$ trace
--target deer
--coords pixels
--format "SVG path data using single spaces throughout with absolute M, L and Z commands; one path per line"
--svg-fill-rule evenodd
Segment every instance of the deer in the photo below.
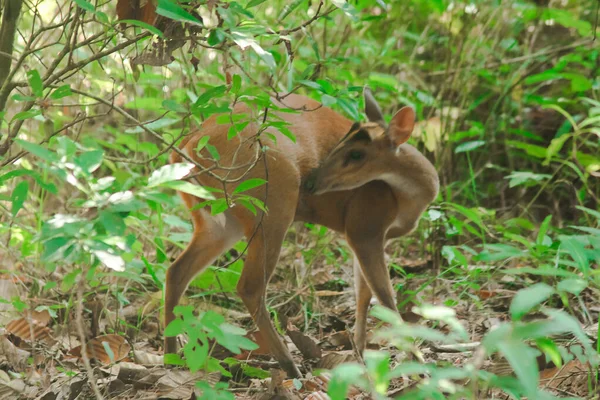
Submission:
M 415 111 L 407 105 L 396 112 L 387 125 L 380 107 L 367 86 L 363 92 L 367 122 L 354 122 L 312 99 L 296 94 L 289 94 L 283 99 L 271 99 L 278 106 L 306 111 L 295 113 L 278 112 L 296 138 L 295 144 L 275 129 L 268 129 L 277 139 L 262 156 L 262 162 L 254 162 L 260 145 L 255 139 L 258 125 L 250 123 L 233 139 L 227 140 L 229 125 L 217 123 L 215 115 L 208 118 L 197 131 L 184 138 L 178 148 L 182 151 L 172 153 L 170 163 L 185 162 L 183 154 L 192 158 L 197 164 L 208 168 L 212 162 L 206 150 L 195 151 L 201 138 L 209 135 L 209 142 L 218 149 L 222 170 L 212 169 L 212 174 L 197 173 L 193 176 L 198 184 L 213 187 L 221 185 L 230 190 L 232 185 L 218 178 L 228 176 L 231 181 L 258 178 L 266 179 L 268 184 L 252 189 L 250 194 L 264 201 L 267 211 L 254 213 L 242 205 L 234 204 L 221 214 L 213 215 L 205 208 L 197 206 L 204 200 L 182 192 L 178 193 L 191 213 L 193 231 L 192 240 L 166 271 L 164 306 L 164 326 L 175 319 L 174 309 L 193 278 L 245 236 L 248 240 L 244 266 L 236 289 L 257 327 L 269 345 L 271 353 L 288 376 L 297 378 L 302 376 L 289 351 L 275 329 L 266 306 L 266 288 L 277 264 L 286 232 L 294 221 L 299 221 L 322 225 L 343 235 L 353 252 L 353 267 L 356 301 L 354 340 L 356 349 L 361 355 L 366 345 L 367 313 L 373 294 L 381 305 L 397 312 L 394 291 L 384 257 L 384 248 L 388 240 L 406 235 L 414 230 L 422 214 L 438 195 L 440 178 L 431 162 L 413 146 L 407 143 L 415 125 Z M 177 352 L 176 337 L 165 337 L 164 354 Z M 232 113 L 250 113 L 249 107 L 243 104 L 235 104 Z

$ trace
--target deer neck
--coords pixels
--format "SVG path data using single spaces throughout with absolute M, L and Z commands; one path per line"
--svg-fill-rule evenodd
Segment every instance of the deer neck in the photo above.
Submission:
M 439 190 L 439 178 L 437 172 L 432 164 L 416 149 L 412 145 L 404 144 L 397 149 L 395 156 L 391 160 L 386 172 L 381 175 L 380 179 L 388 184 L 396 196 L 399 201 L 409 201 L 418 204 L 428 204 L 435 199 Z

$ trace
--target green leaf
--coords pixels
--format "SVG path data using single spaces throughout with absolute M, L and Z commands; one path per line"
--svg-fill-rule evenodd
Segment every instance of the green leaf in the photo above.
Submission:
M 16 185 L 13 191 L 11 196 L 12 206 L 11 211 L 13 218 L 17 215 L 18 211 L 22 208 L 27 196 L 29 189 L 29 185 L 28 181 L 23 181 Z
M 593 216 L 600 222 L 600 212 L 592 209 L 581 206 L 574 206 L 581 211 L 585 212 Z
M 247 3 L 246 8 L 246 9 L 257 6 L 261 4 L 267 0 L 251 0 Z
M 547 232 L 553 215 L 549 214 L 544 220 L 540 226 L 536 241 L 536 244 L 541 245 L 544 243 L 546 235 Z
M 169 164 L 162 167 L 152 173 L 149 179 L 148 183 L 148 187 L 154 187 L 162 184 L 169 181 L 176 181 L 181 179 L 187 175 L 194 167 L 194 165 L 190 163 L 178 163 L 174 164 Z
M 593 82 L 585 76 L 580 74 L 573 74 L 569 73 L 564 76 L 571 81 L 571 89 L 575 92 L 583 92 L 588 90 L 592 88 Z
M 199 154 L 204 147 L 208 144 L 210 137 L 211 136 L 203 136 L 198 140 L 196 148 L 196 153 Z
M 355 8 L 351 5 L 345 0 L 331 0 L 331 1 L 334 5 L 340 9 L 349 17 L 354 21 L 358 21 L 358 14 Z
M 548 20 L 552 19 L 557 23 L 562 25 L 568 28 L 575 28 L 580 36 L 588 36 L 592 34 L 592 25 L 587 21 L 580 19 L 574 15 L 568 10 L 551 8 L 545 8 L 543 14 L 543 19 Z
M 247 191 L 265 184 L 267 181 L 263 179 L 259 178 L 252 178 L 242 182 L 234 189 L 233 193 L 239 193 Z
M 505 179 L 509 179 L 509 187 L 512 188 L 521 185 L 527 184 L 529 185 L 537 183 L 547 179 L 551 179 L 552 175 L 546 174 L 540 174 L 527 171 L 514 171 L 509 175 L 503 178 Z
M 35 110 L 31 110 L 19 112 L 13 116 L 12 121 L 29 119 L 39 115 L 41 115 L 41 110 L 37 109 L 33 109 Z
M 231 90 L 234 94 L 238 94 L 241 88 L 241 84 L 242 84 L 241 78 L 238 74 L 234 74 L 232 78 L 231 89 Z
M 515 320 L 519 320 L 532 309 L 545 301 L 554 294 L 554 289 L 551 287 L 543 283 L 539 283 L 518 291 L 513 300 L 510 306 L 510 311 L 511 317 Z
M 536 357 L 537 353 L 534 349 L 517 340 L 501 340 L 497 345 L 500 352 L 507 360 L 513 369 L 521 384 L 523 385 L 528 397 L 532 399 L 536 397 L 537 390 L 539 382 L 539 374 Z
M 181 7 L 172 0 L 158 0 L 156 11 L 157 15 L 158 14 L 176 21 L 192 23 L 193 24 L 202 26 L 202 23 L 196 18 Z
M 24 176 L 29 176 L 33 178 L 43 189 L 49 191 L 50 193 L 57 194 L 57 190 L 55 185 L 51 183 L 44 182 L 40 174 L 35 171 L 24 169 L 19 169 L 8 172 L 0 177 L 0 186 L 6 181 L 15 177 Z
M 159 186 L 166 187 L 195 196 L 201 199 L 210 200 L 216 199 L 215 198 L 212 193 L 207 190 L 201 186 L 193 184 L 189 182 L 177 180 L 175 181 L 162 182 Z
M 525 151 L 529 155 L 537 158 L 541 158 L 546 159 L 546 148 L 540 146 L 534 145 L 527 143 L 511 140 L 506 140 L 506 144 Z
M 548 146 L 546 152 L 546 158 L 543 164 L 547 166 L 550 162 L 552 158 L 558 154 L 568 139 L 572 137 L 572 136 L 568 134 L 564 134 L 557 138 L 552 139 L 551 143 Z
M 128 19 L 126 20 L 120 20 L 119 22 L 139 27 L 148 31 L 155 35 L 156 35 L 161 38 L 164 38 L 164 35 L 162 31 L 161 31 L 157 28 L 149 24 L 142 21 Z
M 588 281 L 581 279 L 566 279 L 560 281 L 557 286 L 557 290 L 574 294 L 575 295 L 579 295 L 582 291 L 588 287 Z
M 162 107 L 170 111 L 172 111 L 182 113 L 187 113 L 188 111 L 185 107 L 174 100 L 173 100 L 167 99 L 169 100 L 164 100 L 162 103 Z
M 169 353 L 164 355 L 164 363 L 167 365 L 174 365 L 185 366 L 186 364 L 184 360 L 177 354 L 173 354 Z
M 184 333 L 184 328 L 185 324 L 183 319 L 177 318 L 170 322 L 163 332 L 164 336 L 169 337 L 177 336 L 178 335 Z
M 12 100 L 20 102 L 29 101 L 35 101 L 37 97 L 33 96 L 25 96 L 17 93 L 11 97 L 12 99 Z
M 207 143 L 206 146 L 206 148 L 215 161 L 219 161 L 220 160 L 220 156 L 218 151 L 216 147 L 213 145 Z
M 221 198 L 210 202 L 211 210 L 211 215 L 215 215 L 219 214 L 223 212 L 229 208 L 229 206 L 225 198 Z
M 211 31 L 208 36 L 207 40 L 207 44 L 211 46 L 215 46 L 222 42 L 225 38 L 225 36 L 222 30 L 217 28 L 218 29 L 211 30 Z
M 562 358 L 558 347 L 554 341 L 550 339 L 546 338 L 536 338 L 536 344 L 540 350 L 546 354 L 558 368 L 562 368 Z
M 50 162 L 57 162 L 59 159 L 56 154 L 37 144 L 31 143 L 20 139 L 16 139 L 15 142 L 17 143 L 27 151 L 32 154 L 40 158 L 45 161 Z
M 55 100 L 63 98 L 72 95 L 72 91 L 71 90 L 70 85 L 64 85 L 57 88 L 50 94 L 50 98 Z
M 101 165 L 103 160 L 104 154 L 103 150 L 94 150 L 83 153 L 74 159 L 74 163 L 78 166 L 84 171 L 89 174 L 93 173 Z
M 482 140 L 477 140 L 475 141 L 471 141 L 463 143 L 457 146 L 454 152 L 457 154 L 460 153 L 465 152 L 469 152 L 478 148 L 484 145 L 486 142 Z
M 220 97 L 226 93 L 227 89 L 227 85 L 221 85 L 219 86 L 213 87 L 207 90 L 201 95 L 198 98 L 194 104 L 194 107 L 204 106 L 208 101 L 214 98 Z
M 294 0 L 291 2 L 286 2 L 281 12 L 280 13 L 277 18 L 280 23 L 290 14 L 302 3 L 305 1 L 303 0 Z
M 559 238 L 561 241 L 560 248 L 561 252 L 568 255 L 575 261 L 577 268 L 587 276 L 590 271 L 589 261 L 587 255 L 585 247 L 576 237 L 564 235 L 560 235 Z
M 362 377 L 365 372 L 364 367 L 357 363 L 346 363 L 338 366 L 332 370 L 331 374 L 332 376 L 329 382 L 327 392 L 331 399 L 332 400 L 344 400 L 351 385 L 354 385 Z
M 36 97 L 42 97 L 43 95 L 43 83 L 41 79 L 41 77 L 38 71 L 36 70 L 29 70 L 28 72 L 27 70 L 27 75 L 28 81 L 33 93 L 34 93 Z
M 91 13 L 95 13 L 96 11 L 95 7 L 89 2 L 85 0 L 73 0 L 79 7 L 86 11 L 93 12 Z

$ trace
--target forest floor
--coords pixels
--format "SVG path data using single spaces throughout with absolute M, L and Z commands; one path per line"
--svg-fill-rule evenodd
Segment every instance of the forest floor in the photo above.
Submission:
M 238 399 L 327 399 L 328 373 L 313 376 L 312 372 L 322 369 L 331 369 L 344 362 L 356 360 L 350 333 L 354 323 L 355 300 L 352 285 L 352 258 L 345 254 L 341 240 L 334 236 L 321 250 L 327 256 L 317 257 L 307 266 L 304 246 L 287 243 L 276 275 L 269 286 L 269 303 L 281 327 L 287 330 L 286 341 L 306 379 L 288 380 L 268 354 L 259 332 L 251 332 L 246 335 L 259 345 L 258 350 L 235 355 L 219 346 L 212 346 L 212 356 L 222 361 L 233 377 L 226 377 L 219 373 L 192 372 L 183 368 L 164 367 L 162 353 L 161 292 L 147 289 L 138 282 L 120 280 L 113 275 L 107 277 L 101 290 L 92 291 L 89 287 L 75 287 L 72 292 L 33 298 L 27 295 L 37 283 L 33 271 L 17 264 L 12 274 L 0 276 L 0 298 L 14 300 L 9 304 L 0 304 L 0 390 L 0 399 L 31 398 L 47 400 L 100 398 L 111 399 L 192 399 L 197 381 L 225 382 Z M 424 361 L 438 365 L 463 366 L 471 363 L 482 369 L 501 375 L 512 373 L 506 360 L 482 357 L 480 342 L 482 336 L 509 317 L 509 305 L 518 288 L 511 276 L 502 273 L 502 266 L 472 266 L 478 274 L 454 273 L 438 268 L 416 248 L 405 252 L 398 242 L 387 248 L 388 264 L 403 266 L 403 277 L 392 267 L 393 283 L 402 289 L 398 298 L 404 321 L 429 324 L 410 311 L 412 304 L 426 303 L 450 306 L 470 336 L 469 342 L 458 345 L 442 345 L 424 341 L 417 343 Z M 589 397 L 590 368 L 574 359 L 558 367 L 542 358 L 538 359 L 542 387 L 561 397 Z M 221 293 L 217 290 L 209 296 L 203 291 L 191 287 L 181 303 L 194 305 L 199 311 L 214 310 L 239 326 L 252 329 L 251 319 L 235 293 Z M 390 350 L 392 367 L 407 359 L 406 353 L 388 347 L 371 334 L 378 325 L 374 318 L 369 318 L 369 348 Z M 400 378 L 391 382 L 387 396 L 394 398 L 416 387 L 421 378 Z M 350 399 L 370 398 L 354 387 L 349 394 Z M 89 338 L 87 353 L 83 354 L 80 346 L 82 333 Z M 77 304 L 80 297 L 85 299 L 83 310 L 66 304 Z M 488 390 L 486 398 L 508 398 Z M 598 311 L 589 300 L 588 311 L 595 315 Z M 593 326 L 585 331 L 595 339 L 596 330 Z M 119 299 L 120 293 L 127 293 L 127 298 Z M 53 276 L 61 281 L 60 271 Z M 336 266 L 327 265 L 336 260 Z

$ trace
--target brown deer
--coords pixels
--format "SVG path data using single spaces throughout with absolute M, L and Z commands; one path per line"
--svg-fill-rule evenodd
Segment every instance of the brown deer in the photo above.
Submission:
M 396 310 L 394 293 L 384 258 L 384 247 L 388 239 L 406 235 L 414 229 L 422 213 L 437 196 L 439 185 L 438 175 L 432 164 L 414 147 L 405 143 L 409 138 L 415 125 L 415 111 L 406 106 L 395 114 L 387 127 L 379 107 L 369 90 L 364 90 L 365 109 L 369 123 L 353 123 L 341 115 L 311 99 L 293 93 L 277 103 L 286 108 L 310 110 L 299 113 L 277 112 L 278 116 L 289 123 L 288 129 L 296 135 L 296 144 L 274 129 L 266 130 L 277 137 L 260 161 L 256 162 L 260 144 L 255 138 L 259 126 L 250 124 L 232 140 L 227 139 L 229 125 L 217 124 L 215 116 L 206 120 L 199 131 L 187 137 L 181 144 L 182 151 L 204 167 L 215 167 L 205 148 L 199 156 L 195 150 L 200 139 L 209 135 L 209 143 L 216 147 L 220 155 L 219 168 L 212 168 L 212 174 L 203 173 L 195 176 L 198 184 L 220 188 L 224 185 L 215 175 L 232 181 L 253 178 L 268 179 L 268 184 L 251 190 L 250 195 L 265 201 L 268 213 L 255 215 L 242 205 L 235 205 L 215 216 L 203 208 L 192 210 L 194 232 L 190 244 L 167 271 L 165 293 L 165 327 L 175 318 L 173 310 L 192 279 L 244 236 L 249 240 L 245 263 L 237 290 L 257 326 L 269 344 L 272 354 L 289 376 L 301 377 L 287 347 L 278 335 L 270 319 L 265 302 L 266 288 L 276 266 L 286 231 L 295 220 L 320 224 L 344 234 L 355 255 L 354 268 L 357 305 L 354 341 L 360 352 L 365 348 L 367 311 L 373 293 L 383 306 Z M 190 210 L 203 200 L 189 194 L 179 193 Z M 166 337 L 165 354 L 177 351 L 176 337 Z M 246 105 L 237 104 L 233 113 L 252 113 Z M 181 154 L 172 153 L 171 163 L 185 161 Z M 225 184 L 226 191 L 232 190 L 239 182 Z

